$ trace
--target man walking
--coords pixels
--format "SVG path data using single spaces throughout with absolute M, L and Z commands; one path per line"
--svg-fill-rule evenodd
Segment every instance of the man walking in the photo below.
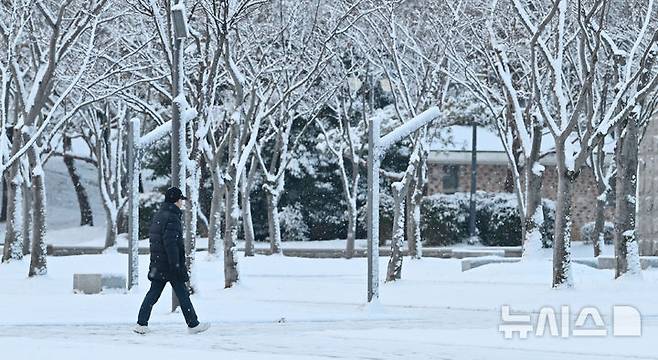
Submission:
M 137 324 L 134 328 L 134 332 L 141 334 L 149 333 L 148 324 L 152 308 L 158 300 L 167 282 L 169 282 L 179 301 L 190 334 L 195 334 L 203 332 L 209 329 L 210 323 L 199 323 L 198 319 L 190 299 L 186 283 L 189 279 L 185 261 L 185 254 L 182 231 L 182 224 L 181 220 L 183 203 L 187 199 L 178 188 L 172 187 L 165 192 L 165 200 L 154 217 L 149 229 L 150 247 L 150 264 L 148 278 L 151 282 L 151 286 L 143 301 L 139 312 Z

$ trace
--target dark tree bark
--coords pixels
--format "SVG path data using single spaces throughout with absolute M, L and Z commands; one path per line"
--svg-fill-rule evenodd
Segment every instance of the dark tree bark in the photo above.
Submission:
M 405 210 L 405 190 L 404 183 L 398 182 L 399 183 L 394 183 L 392 187 L 394 199 L 394 210 L 393 231 L 391 248 L 392 248 L 391 256 L 389 260 L 386 281 L 389 282 L 401 279 L 402 263 L 403 262 L 402 249 L 404 241 L 405 231 L 404 226 Z
M 7 214 L 8 198 L 7 194 L 8 190 L 6 178 L 4 176 L 0 177 L 0 181 L 2 181 L 2 202 L 0 212 L 0 222 L 6 222 L 7 220 Z
M 514 177 L 512 169 L 508 168 L 506 174 L 505 183 L 504 181 L 503 191 L 507 193 L 514 193 Z
M 45 177 L 42 170 L 37 162 L 39 157 L 34 146 L 28 152 L 29 163 L 32 170 L 33 216 L 33 222 L 31 259 L 29 273 L 29 277 L 47 275 L 47 261 L 46 257 L 47 253 L 45 240 L 46 226 L 46 194 Z M 29 137 L 24 140 L 29 142 Z
M 595 223 L 592 236 L 594 258 L 600 256 L 605 235 L 605 207 L 607 199 L 609 195 L 609 179 L 604 171 L 605 161 L 605 154 L 602 142 L 597 148 L 597 152 L 590 157 L 592 165 L 592 170 L 597 186 L 597 199 L 595 217 Z
M 33 212 L 32 207 L 28 205 L 33 203 L 32 189 L 31 191 L 29 184 L 24 182 L 22 185 L 23 204 L 27 204 L 22 207 L 22 247 L 23 255 L 28 255 L 31 251 L 32 228 L 33 216 Z
M 600 199 L 597 200 L 596 210 L 595 217 L 596 215 L 592 239 L 593 245 L 594 257 L 600 256 L 601 252 L 601 245 L 604 241 L 604 234 L 605 218 L 604 214 L 605 206 L 605 201 Z
M 21 194 L 23 179 L 20 173 L 20 166 L 18 160 L 9 168 L 7 173 L 8 189 L 8 220 L 6 226 L 4 246 L 2 262 L 7 262 L 11 260 L 19 260 L 23 258 L 22 243 L 22 206 L 29 206 L 29 204 L 23 204 L 23 198 Z M 22 137 L 19 129 L 13 129 L 12 154 L 16 154 L 22 145 Z
M 76 168 L 74 158 L 70 156 L 72 141 L 68 135 L 64 134 L 63 141 L 63 146 L 64 154 L 63 159 L 75 190 L 80 210 L 80 226 L 93 226 L 93 214 L 90 206 L 89 199 L 86 189 L 82 183 L 81 178 Z
M 557 141 L 556 148 L 558 175 L 558 192 L 556 208 L 555 233 L 555 240 L 553 246 L 553 287 L 571 286 L 571 253 L 570 255 L 571 243 L 572 211 L 572 196 L 573 186 L 578 174 L 567 168 L 565 156 L 566 152 L 564 143 L 565 139 Z
M 251 202 L 250 198 L 252 182 L 257 170 L 257 159 L 253 157 L 249 172 L 243 172 L 242 179 L 240 184 L 241 200 L 242 206 L 241 208 L 243 220 L 243 229 L 245 241 L 245 256 L 255 256 L 253 219 L 251 209 Z
M 208 243 L 208 253 L 213 256 L 218 256 L 221 244 L 223 240 L 222 236 L 223 232 L 221 225 L 222 225 L 222 218 L 225 201 L 225 185 L 223 181 L 217 173 L 217 171 L 212 172 L 213 190 L 209 220 Z
M 533 127 L 533 138 L 532 147 L 530 153 L 526 156 L 525 161 L 527 165 L 524 170 L 526 178 L 526 213 L 523 226 L 523 256 L 526 258 L 536 256 L 542 246 L 541 242 L 542 240 L 541 228 L 544 222 L 543 215 L 543 208 L 541 200 L 541 193 L 544 168 L 539 162 L 541 150 L 542 127 L 536 123 Z
M 227 170 L 228 174 L 226 182 L 226 189 L 225 198 L 226 202 L 225 215 L 224 256 L 224 268 L 225 288 L 230 288 L 239 281 L 239 277 L 237 251 L 237 240 L 238 236 L 240 211 L 239 206 L 239 193 L 240 169 L 237 168 L 240 155 L 240 146 L 241 142 L 240 131 L 240 123 L 234 122 L 231 126 L 229 140 L 230 147 L 229 158 L 229 166 Z
M 4 175 L 0 178 L 2 182 L 2 202 L 0 212 L 0 222 L 6 222 L 8 215 L 8 202 L 9 198 L 8 194 L 9 190 L 8 183 L 8 178 Z M 7 135 L 8 141 L 13 143 L 13 128 L 7 130 Z
M 406 234 L 409 251 L 409 256 L 413 259 L 421 259 L 423 255 L 420 221 L 424 187 L 426 183 L 426 167 L 427 155 L 424 150 L 421 150 L 422 155 L 417 165 L 408 189 L 405 209 L 406 209 Z
M 616 151 L 616 161 L 617 165 L 616 182 L 615 234 L 614 241 L 616 263 L 615 270 L 615 278 L 618 278 L 628 271 L 628 242 L 633 241 L 635 237 L 636 198 L 638 158 L 638 132 L 636 120 L 632 117 L 620 124 L 618 130 L 619 139 Z

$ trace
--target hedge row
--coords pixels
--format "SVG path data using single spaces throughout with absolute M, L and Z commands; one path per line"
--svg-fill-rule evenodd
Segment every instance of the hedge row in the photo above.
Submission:
M 421 213 L 421 234 L 426 246 L 445 246 L 463 242 L 469 237 L 468 225 L 469 221 L 470 193 L 456 193 L 454 194 L 437 194 L 423 198 Z M 522 226 L 515 194 L 477 192 L 476 197 L 476 230 L 482 244 L 488 246 L 521 246 Z M 147 238 L 150 220 L 164 198 L 158 193 L 148 193 L 140 195 L 140 238 Z M 393 201 L 391 197 L 382 194 L 380 201 L 380 239 L 391 239 L 393 215 Z M 555 212 L 554 201 L 543 199 L 544 221 L 542 232 L 545 247 L 552 247 Z M 302 240 L 308 236 L 308 229 L 301 216 L 284 216 L 287 227 L 297 229 L 296 236 L 287 235 L 295 240 Z M 361 206 L 358 216 L 359 234 L 365 234 L 365 206 Z M 299 208 L 285 207 L 282 211 L 283 215 L 290 213 L 299 213 Z M 605 232 L 611 232 L 608 225 Z M 586 231 L 591 229 L 583 229 L 583 235 Z M 606 241 L 610 235 L 606 233 Z M 294 218 L 298 221 L 288 221 Z
M 469 237 L 468 229 L 470 205 L 470 193 L 456 193 L 454 194 L 437 194 L 423 198 L 421 213 L 421 234 L 426 246 L 445 246 L 463 242 Z M 488 246 L 514 246 L 521 245 L 522 239 L 522 226 L 518 208 L 518 203 L 514 194 L 477 192 L 476 197 L 476 230 L 482 244 Z M 390 239 L 391 235 L 393 212 L 393 199 L 389 196 L 382 196 L 380 200 L 380 238 L 385 239 Z M 544 219 L 544 224 L 541 230 L 544 241 L 543 247 L 551 247 L 553 239 L 555 215 L 554 201 L 543 199 Z M 365 213 L 363 208 L 359 215 L 359 224 L 365 224 Z

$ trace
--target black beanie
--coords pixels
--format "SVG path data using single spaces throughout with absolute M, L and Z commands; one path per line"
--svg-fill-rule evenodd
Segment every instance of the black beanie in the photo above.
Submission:
M 187 197 L 184 196 L 179 188 L 175 187 L 170 187 L 165 193 L 165 202 L 171 203 L 175 203 L 179 200 L 187 200 Z

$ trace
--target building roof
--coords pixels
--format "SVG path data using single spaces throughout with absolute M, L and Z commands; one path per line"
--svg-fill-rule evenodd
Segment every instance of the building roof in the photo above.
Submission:
M 431 141 L 429 162 L 440 163 L 470 164 L 471 160 L 472 142 L 472 126 L 455 125 L 441 129 L 437 133 L 436 137 Z M 477 160 L 479 164 L 498 164 L 502 165 L 508 163 L 508 159 L 498 133 L 495 129 L 479 126 L 477 128 Z M 549 154 L 542 157 L 542 163 L 546 165 L 555 165 L 555 159 L 553 154 L 555 146 L 554 140 L 551 134 L 547 132 L 543 136 L 541 150 L 543 154 Z M 610 153 L 614 152 L 614 143 L 612 139 L 607 139 L 604 149 L 605 153 Z
M 431 144 L 431 151 L 471 151 L 472 147 L 472 126 L 455 125 L 455 126 L 446 127 L 438 131 L 438 135 Z M 479 126 L 477 128 L 477 148 L 478 152 L 505 152 L 504 148 L 496 129 Z M 554 147 L 553 137 L 547 133 L 542 137 L 542 152 L 550 152 Z

